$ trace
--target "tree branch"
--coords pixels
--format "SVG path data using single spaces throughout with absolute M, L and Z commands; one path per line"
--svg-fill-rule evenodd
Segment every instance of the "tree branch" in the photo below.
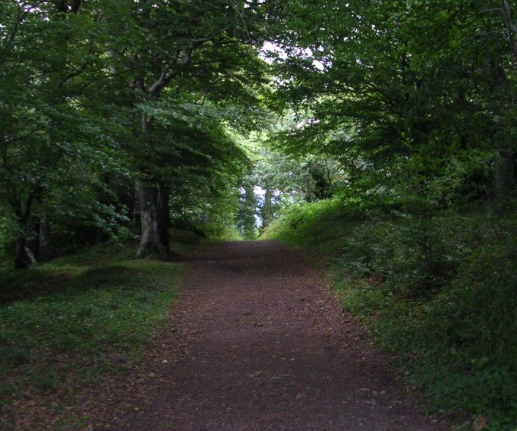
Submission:
M 5 46 L 3 50 L 3 54 L 0 58 L 0 66 L 7 61 L 7 56 L 12 47 L 15 37 L 18 32 L 21 25 L 29 13 L 33 10 L 38 8 L 45 0 L 41 0 L 33 6 L 29 7 L 25 10 L 22 6 L 18 13 L 11 33 L 7 39 Z
M 508 0 L 502 0 L 502 12 L 505 23 L 507 30 L 510 44 L 513 50 L 514 59 L 514 63 L 517 67 L 517 26 L 514 21 L 512 17 L 512 11 Z
M 153 95 L 157 94 L 165 87 L 172 77 L 171 75 L 167 75 L 164 71 L 157 80 L 149 87 L 148 92 L 149 94 Z

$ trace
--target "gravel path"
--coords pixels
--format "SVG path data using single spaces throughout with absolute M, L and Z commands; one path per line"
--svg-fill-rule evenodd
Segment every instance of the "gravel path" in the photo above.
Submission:
M 149 355 L 145 368 L 132 380 L 133 394 L 126 400 L 118 400 L 119 408 L 115 414 L 96 429 L 123 431 L 283 431 L 446 431 L 446 424 L 422 416 L 414 399 L 393 376 L 382 355 L 374 349 L 365 334 L 342 311 L 329 289 L 306 260 L 274 241 L 234 242 L 205 246 L 187 263 L 190 269 L 182 295 L 170 318 L 161 342 Z

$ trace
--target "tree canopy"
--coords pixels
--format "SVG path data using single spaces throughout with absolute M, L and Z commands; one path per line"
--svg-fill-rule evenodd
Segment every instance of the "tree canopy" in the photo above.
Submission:
M 508 0 L 492 4 L 479 1 L 292 1 L 229 0 L 213 1 L 9 1 L 3 3 L 0 26 L 0 123 L 2 144 L 1 199 L 7 245 L 20 268 L 51 256 L 71 238 L 77 243 L 101 240 L 111 235 L 136 235 L 140 240 L 139 256 L 156 255 L 171 257 L 168 234 L 171 223 L 193 226 L 226 208 L 226 224 L 244 226 L 239 214 L 248 219 L 248 232 L 268 223 L 283 197 L 285 203 L 328 198 L 337 194 L 358 194 L 363 199 L 396 202 L 411 214 L 425 216 L 431 210 L 461 208 L 482 200 L 501 214 L 513 208 L 515 192 L 515 78 L 517 59 L 517 32 Z M 242 143 L 251 132 L 266 135 L 268 144 L 250 152 Z M 257 201 L 257 186 L 265 192 L 261 203 Z M 243 208 L 246 193 L 251 210 Z
M 91 1 L 9 1 L 3 5 L 1 21 L 0 96 L 2 152 L 2 205 L 4 216 L 10 221 L 16 267 L 26 267 L 32 262 L 49 257 L 73 236 L 80 241 L 92 241 L 130 229 L 140 237 L 139 257 L 154 254 L 169 257 L 168 231 L 171 221 L 170 204 L 185 201 L 180 196 L 190 196 L 195 202 L 186 203 L 186 209 L 202 202 L 207 195 L 222 196 L 230 193 L 249 164 L 245 155 L 231 137 L 230 130 L 248 130 L 263 122 L 263 95 L 268 92 L 268 65 L 258 57 L 258 51 L 263 39 L 264 16 L 259 2 L 207 1 Z M 50 245 L 51 228 L 64 236 L 55 235 L 55 246 Z M 182 214 L 184 208 L 175 208 L 175 214 Z

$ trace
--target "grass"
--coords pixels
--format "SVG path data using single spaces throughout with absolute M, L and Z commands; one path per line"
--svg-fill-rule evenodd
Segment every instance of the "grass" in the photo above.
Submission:
M 181 266 L 174 263 L 149 260 L 133 260 L 134 250 L 115 245 L 99 246 L 25 271 L 0 271 L 0 387 L 0 429 L 18 431 L 25 428 L 15 428 L 13 417 L 26 402 L 54 405 L 44 410 L 47 416 L 60 416 L 74 401 L 76 394 L 88 387 L 99 384 L 106 376 L 126 372 L 131 361 L 137 361 L 146 345 L 151 342 L 153 333 L 160 325 L 173 301 L 181 272 Z
M 357 211 L 347 208 L 338 200 L 324 200 L 319 202 L 307 203 L 293 207 L 286 211 L 283 216 L 273 221 L 267 228 L 261 239 L 276 239 L 294 248 L 303 249 L 316 259 L 323 262 L 327 261 L 337 255 L 345 245 L 347 236 L 357 223 L 359 215 Z

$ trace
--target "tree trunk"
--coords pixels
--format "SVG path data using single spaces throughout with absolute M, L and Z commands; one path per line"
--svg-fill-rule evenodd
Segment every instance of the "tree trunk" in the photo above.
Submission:
M 141 230 L 139 247 L 136 257 L 141 258 L 147 257 L 153 255 L 157 255 L 162 259 L 168 260 L 178 256 L 170 252 L 169 243 L 169 229 L 171 225 L 169 211 L 169 198 L 170 190 L 162 182 L 157 185 L 150 185 L 136 184 L 136 203 L 139 213 Z M 142 112 L 141 123 L 142 132 L 145 141 L 151 130 L 151 124 L 146 114 Z
M 312 167 L 309 172 L 313 180 L 314 186 L 314 194 L 317 200 L 321 200 L 326 199 L 329 195 L 330 185 L 330 181 L 321 167 Z
M 136 258 L 142 258 L 154 255 L 158 255 L 162 259 L 169 259 L 175 256 L 169 250 L 168 216 L 164 203 L 168 198 L 168 194 L 166 188 L 162 186 L 150 186 L 138 184 L 136 187 L 138 204 L 140 209 L 141 231 L 139 247 Z
M 257 234 L 255 217 L 256 213 L 256 206 L 257 204 L 253 184 L 249 183 L 245 183 L 242 188 L 244 192 L 241 196 L 238 222 L 239 228 L 244 239 L 250 240 L 255 239 Z
M 169 230 L 172 225 L 170 217 L 170 208 L 169 204 L 170 192 L 170 188 L 161 182 L 158 186 L 158 214 L 159 224 L 160 242 L 168 247 L 170 238 L 169 235 Z
M 496 209 L 497 213 L 503 213 L 509 209 L 515 190 L 515 152 L 513 138 L 505 126 L 504 117 L 507 108 L 511 106 L 511 99 L 505 97 L 509 92 L 508 78 L 504 69 L 501 65 L 502 59 L 498 58 L 490 63 L 492 76 L 491 83 L 488 93 L 494 102 L 501 111 L 500 118 L 494 118 L 492 129 L 492 133 L 494 148 L 495 166 L 493 184 Z
M 25 201 L 25 205 L 22 204 L 22 198 L 19 196 L 13 199 L 11 204 L 15 214 L 19 231 L 16 241 L 16 247 L 14 265 L 16 269 L 24 269 L 37 262 L 36 257 L 31 247 L 33 247 L 34 233 L 34 226 L 32 225 L 31 212 L 33 203 L 36 193 L 32 191 L 29 192 Z
M 514 20 L 512 15 L 512 11 L 509 0 L 502 0 L 502 13 L 504 20 L 505 25 L 507 29 L 508 36 L 508 40 L 510 43 L 513 52 L 514 62 L 514 66 L 517 67 L 517 25 Z
M 35 252 L 36 248 L 34 238 L 30 239 L 20 236 L 16 242 L 16 251 L 14 263 L 15 269 L 25 269 L 38 262 L 38 259 Z
M 270 187 L 266 185 L 266 189 L 265 190 L 263 206 L 261 211 L 262 225 L 261 227 L 263 231 L 271 222 L 273 218 L 273 201 L 272 203 L 273 196 L 272 191 Z
M 16 269 L 25 269 L 31 266 L 33 262 L 27 246 L 27 240 L 23 237 L 19 237 L 16 242 L 16 252 L 15 256 L 14 265 Z
M 502 132 L 498 137 L 496 131 L 495 135 L 498 140 L 496 150 L 496 156 L 494 186 L 494 192 L 498 211 L 503 212 L 507 210 L 510 204 L 510 199 L 515 192 L 516 154 L 512 139 L 507 137 L 502 136 Z M 513 55 L 514 67 L 517 67 L 517 25 L 513 19 L 511 6 L 509 0 L 502 0 L 502 13 Z M 499 67 L 496 81 L 498 89 L 503 89 L 502 94 L 505 94 L 506 86 L 506 76 L 503 68 Z
M 136 185 L 134 190 L 134 194 L 132 198 L 133 204 L 131 230 L 134 234 L 140 237 L 142 231 L 141 228 L 141 214 L 138 189 L 138 185 Z

